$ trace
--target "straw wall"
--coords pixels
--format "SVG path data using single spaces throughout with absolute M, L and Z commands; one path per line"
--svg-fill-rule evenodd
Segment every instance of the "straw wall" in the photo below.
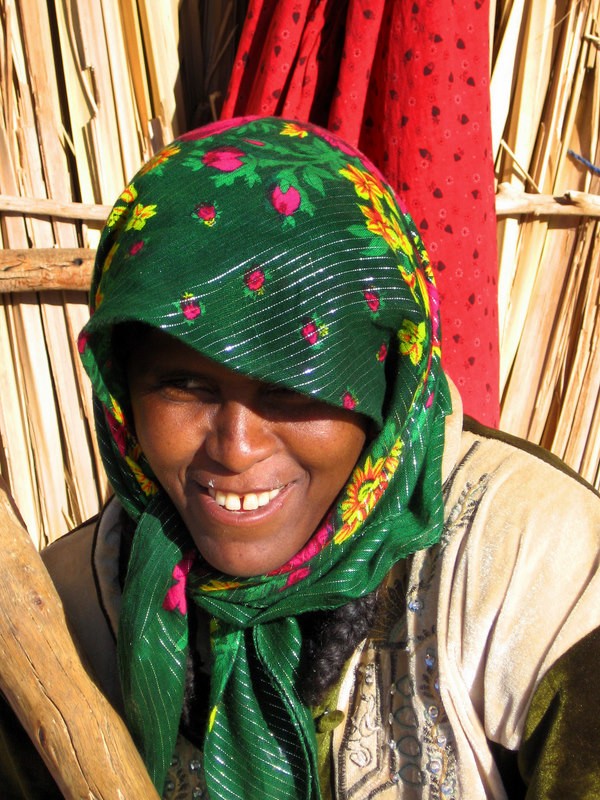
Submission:
M 161 0 L 159 18 L 154 0 L 0 0 L 0 246 L 0 472 L 8 483 L 36 545 L 42 545 L 94 513 L 107 491 L 93 442 L 91 402 L 74 347 L 75 335 L 87 317 L 84 291 L 99 228 L 111 202 L 140 163 L 179 132 L 217 116 L 246 3 L 211 0 Z M 500 297 L 503 427 L 551 448 L 598 485 L 600 406 L 600 372 L 597 349 L 599 270 L 597 175 L 567 151 L 599 164 L 598 1 L 553 3 L 542 0 L 506 0 L 492 5 L 492 80 L 494 144 L 499 188 Z M 559 204 L 553 198 L 571 190 L 585 193 Z M 523 216 L 522 209 L 537 209 L 538 216 Z
M 600 446 L 600 352 L 597 347 L 600 320 L 598 314 L 600 267 L 599 227 L 600 203 L 599 163 L 600 104 L 599 27 L 600 2 L 516 0 L 497 6 L 492 73 L 492 119 L 497 175 L 499 183 L 498 211 L 520 191 L 530 193 L 529 202 L 536 215 L 500 219 L 498 227 L 500 266 L 499 288 L 502 407 L 501 428 L 545 445 L 598 487 Z M 539 194 L 563 199 L 566 192 L 572 200 L 557 208 L 545 204 Z

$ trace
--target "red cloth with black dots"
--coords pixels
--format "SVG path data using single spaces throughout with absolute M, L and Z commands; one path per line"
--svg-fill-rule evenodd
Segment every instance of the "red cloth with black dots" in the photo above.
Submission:
M 442 299 L 443 364 L 462 394 L 465 412 L 490 425 L 497 425 L 499 414 L 499 375 L 496 228 L 489 100 L 489 0 L 340 0 L 334 4 L 316 0 L 250 0 L 222 117 L 226 118 L 244 114 L 275 114 L 325 125 L 362 150 L 379 166 L 413 216 L 421 232 L 435 270 Z

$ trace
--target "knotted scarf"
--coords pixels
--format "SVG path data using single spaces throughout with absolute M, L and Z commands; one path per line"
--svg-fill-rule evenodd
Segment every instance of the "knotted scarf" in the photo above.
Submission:
M 91 293 L 91 318 L 79 337 L 82 360 L 93 384 L 98 439 L 107 474 L 117 495 L 137 526 L 124 591 L 118 643 L 120 672 L 128 724 L 158 790 L 162 790 L 179 727 L 188 643 L 188 605 L 195 602 L 212 618 L 210 709 L 204 748 L 205 778 L 212 800 L 320 798 L 312 716 L 298 695 L 297 678 L 302 642 L 298 616 L 311 610 L 336 608 L 375 589 L 396 561 L 439 540 L 442 524 L 441 462 L 449 394 L 441 367 L 438 299 L 428 258 L 414 225 L 380 174 L 360 153 L 326 131 L 309 124 L 274 118 L 249 118 L 217 123 L 184 135 L 153 157 L 125 188 L 111 212 L 99 244 Z M 153 475 L 134 434 L 125 380 L 113 349 L 113 326 L 133 319 L 161 329 L 215 361 L 251 377 L 277 383 L 371 418 L 375 432 L 339 497 L 302 551 L 276 571 L 249 579 L 216 574 L 197 552 L 175 508 Z

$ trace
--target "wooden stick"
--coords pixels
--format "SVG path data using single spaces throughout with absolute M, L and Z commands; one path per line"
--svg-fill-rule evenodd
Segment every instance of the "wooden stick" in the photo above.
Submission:
M 0 293 L 44 290 L 44 289 L 67 290 L 72 289 L 88 291 L 89 287 L 95 254 L 95 250 L 84 248 L 61 249 L 55 248 L 38 248 L 40 249 L 0 250 Z
M 521 215 L 546 216 L 579 216 L 600 217 L 600 196 L 578 191 L 568 191 L 561 197 L 556 197 L 552 195 L 527 193 L 514 189 L 510 183 L 501 183 L 496 196 L 496 216 L 517 216 Z
M 98 222 L 104 224 L 111 210 L 111 206 L 93 204 L 69 202 L 59 202 L 54 200 L 24 197 L 0 194 L 0 211 L 6 211 L 20 214 L 53 217 L 62 219 L 83 220 L 90 222 Z
M 0 486 L 0 687 L 44 760 L 66 800 L 124 800 L 128 798 L 159 799 L 156 791 L 123 722 L 88 676 L 68 631 L 61 602 L 38 554 L 18 519 L 4 488 Z

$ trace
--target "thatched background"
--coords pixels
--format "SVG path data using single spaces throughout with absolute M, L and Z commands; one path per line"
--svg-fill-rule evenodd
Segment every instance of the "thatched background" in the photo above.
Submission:
M 74 347 L 75 335 L 87 317 L 83 279 L 106 209 L 141 163 L 179 132 L 217 116 L 247 3 L 241 0 L 163 0 L 159 18 L 151 0 L 0 0 L 0 239 L 0 461 L 0 473 L 7 479 L 36 545 L 41 545 L 96 512 L 106 488 L 93 444 L 90 398 Z M 596 485 L 600 485 L 600 354 L 598 350 L 600 274 L 598 174 L 575 156 L 599 165 L 600 102 L 599 25 L 600 0 L 496 0 L 491 9 L 493 135 L 499 190 L 497 203 L 499 213 L 502 427 L 550 448 Z M 568 192 L 576 192 L 563 202 L 556 202 Z

